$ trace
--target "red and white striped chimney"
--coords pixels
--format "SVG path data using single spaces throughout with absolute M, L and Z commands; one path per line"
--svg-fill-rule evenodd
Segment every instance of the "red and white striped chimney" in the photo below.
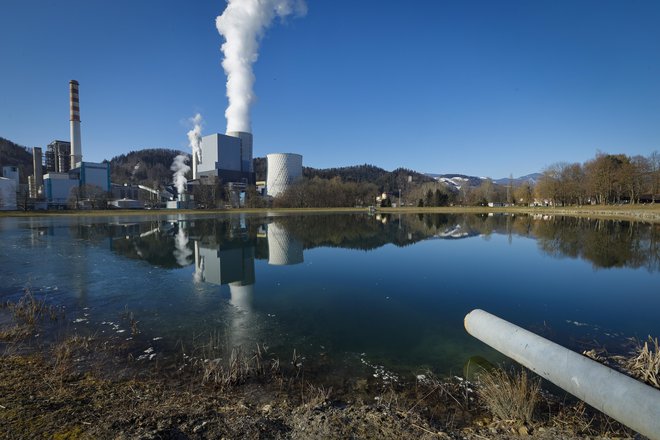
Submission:
M 75 80 L 71 80 L 69 84 L 70 86 L 70 130 L 71 152 L 71 169 L 75 168 L 78 163 L 82 161 L 81 138 L 80 119 L 79 96 L 79 83 Z

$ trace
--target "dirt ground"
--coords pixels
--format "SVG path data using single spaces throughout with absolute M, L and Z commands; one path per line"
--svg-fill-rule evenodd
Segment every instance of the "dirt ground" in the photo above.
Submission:
M 63 439 L 111 438 L 126 439 L 396 439 L 408 438 L 425 439 L 542 438 L 629 438 L 633 434 L 581 404 L 561 402 L 549 396 L 543 400 L 533 423 L 523 424 L 494 420 L 479 402 L 469 383 L 457 380 L 442 382 L 432 381 L 385 388 L 358 380 L 353 390 L 336 397 L 331 391 L 282 373 L 265 377 L 248 377 L 240 383 L 222 387 L 212 383 L 202 383 L 201 376 L 188 372 L 178 375 L 159 375 L 154 371 L 146 374 L 129 365 L 121 365 L 113 352 L 114 366 L 110 367 L 106 358 L 102 367 L 88 361 L 93 356 L 98 361 L 98 345 L 72 348 L 66 358 L 50 347 L 39 353 L 13 353 L 8 349 L 0 359 L 0 430 L 4 439 L 42 438 Z
M 635 434 L 583 404 L 542 391 L 531 420 L 500 420 L 489 413 L 480 396 L 478 385 L 458 377 L 438 378 L 430 373 L 407 382 L 387 382 L 376 377 L 348 378 L 335 390 L 327 387 L 322 379 L 295 362 L 281 362 L 262 353 L 233 356 L 221 362 L 199 359 L 165 367 L 157 362 L 140 361 L 132 356 L 128 347 L 99 335 L 68 334 L 47 338 L 47 328 L 60 320 L 59 311 L 26 294 L 25 298 L 0 308 L 0 438 L 7 439 L 330 439 L 504 439 L 526 437 L 544 439 L 567 438 L 631 438 Z

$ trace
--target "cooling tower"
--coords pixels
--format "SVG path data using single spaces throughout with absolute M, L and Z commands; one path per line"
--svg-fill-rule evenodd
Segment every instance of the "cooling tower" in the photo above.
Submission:
M 253 146 L 253 137 L 251 133 L 243 132 L 227 132 L 226 135 L 242 139 L 241 140 L 241 171 L 250 173 L 254 172 L 253 165 L 253 158 L 252 154 Z
M 70 80 L 70 138 L 71 146 L 70 167 L 71 169 L 75 168 L 77 163 L 82 161 L 81 139 L 80 120 L 79 95 L 79 83 L 75 80 Z
M 282 226 L 275 223 L 269 223 L 267 231 L 269 259 L 268 257 L 268 264 L 273 265 L 291 265 L 298 264 L 303 262 L 303 245 L 301 241 L 294 237 Z
M 276 197 L 287 189 L 295 182 L 302 177 L 302 156 L 298 154 L 288 153 L 267 154 L 267 196 Z

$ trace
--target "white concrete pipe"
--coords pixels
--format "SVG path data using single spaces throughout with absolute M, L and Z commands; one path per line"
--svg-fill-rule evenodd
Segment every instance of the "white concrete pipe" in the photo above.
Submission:
M 482 310 L 476 309 L 467 314 L 463 322 L 468 333 L 597 409 L 650 439 L 660 440 L 660 391 L 548 340 Z

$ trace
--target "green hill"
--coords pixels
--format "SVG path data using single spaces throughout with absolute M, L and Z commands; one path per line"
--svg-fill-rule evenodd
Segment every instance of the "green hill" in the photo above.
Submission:
M 175 157 L 180 154 L 188 154 L 177 150 L 161 148 L 138 150 L 114 157 L 110 160 L 111 176 L 111 182 L 120 184 L 127 183 L 141 184 L 155 188 L 163 187 L 172 182 L 172 177 L 173 173 L 170 168 Z M 188 178 L 192 178 L 189 174 Z
M 0 171 L 3 166 L 17 166 L 19 170 L 19 175 L 20 183 L 27 183 L 28 177 L 29 175 L 33 174 L 32 150 L 24 146 L 15 143 L 7 139 L 0 137 Z
M 318 169 L 307 167 L 303 167 L 303 176 L 310 179 L 316 177 L 327 179 L 339 178 L 344 182 L 349 182 L 362 183 L 366 182 L 375 184 L 380 191 L 389 192 L 395 192 L 399 189 L 403 190 L 411 187 L 425 183 L 434 182 L 433 178 L 409 169 L 401 168 L 396 169 L 391 172 L 369 164 L 336 168 Z M 260 157 L 254 159 L 254 167 L 257 181 L 266 180 L 267 168 L 266 158 Z

